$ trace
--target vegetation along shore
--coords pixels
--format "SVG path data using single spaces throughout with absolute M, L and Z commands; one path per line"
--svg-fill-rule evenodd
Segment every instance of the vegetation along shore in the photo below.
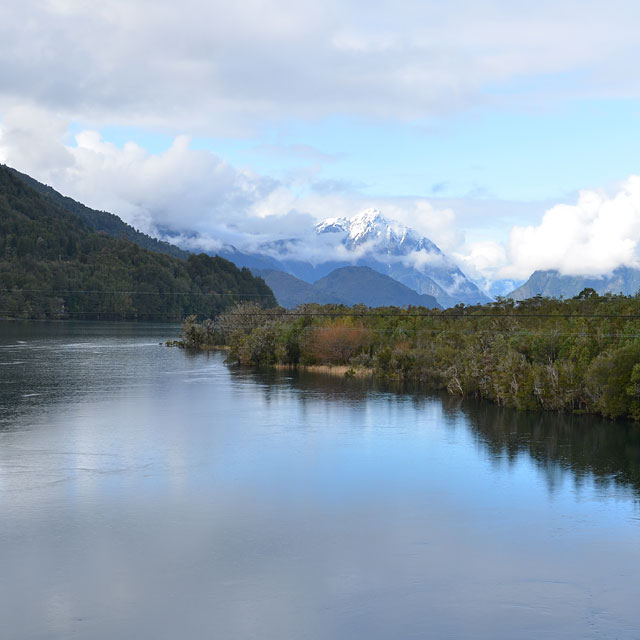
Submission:
M 492 400 L 495 404 L 526 410 L 536 409 L 600 414 L 607 417 L 640 419 L 640 298 L 636 296 L 600 295 L 590 288 L 571 299 L 561 300 L 537 297 L 517 302 L 507 298 L 479 306 L 459 306 L 447 310 L 387 307 L 371 309 L 363 306 L 304 305 L 288 311 L 282 308 L 264 309 L 252 303 L 244 303 L 200 323 L 192 315 L 184 321 L 180 344 L 186 348 L 199 349 L 225 345 L 228 349 L 228 363 L 252 366 L 327 366 L 350 375 L 370 373 L 378 377 L 415 382 L 428 389 L 445 389 L 451 394 Z

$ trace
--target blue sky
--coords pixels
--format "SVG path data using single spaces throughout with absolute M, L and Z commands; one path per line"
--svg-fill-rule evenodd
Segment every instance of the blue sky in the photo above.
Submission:
M 193 137 L 191 148 L 209 150 L 224 157 L 231 163 L 282 179 L 302 168 L 318 166 L 318 180 L 344 182 L 372 196 L 414 196 L 432 198 L 491 198 L 520 201 L 562 201 L 573 198 L 578 190 L 585 188 L 610 188 L 640 168 L 640 100 L 573 100 L 538 111 L 524 107 L 507 109 L 482 107 L 459 115 L 415 122 L 377 121 L 338 115 L 313 121 L 291 120 L 268 125 L 251 137 Z M 173 136 L 143 128 L 107 126 L 99 129 L 104 138 L 120 146 L 133 139 L 152 153 L 160 153 L 171 147 Z M 74 122 L 69 131 L 78 132 L 87 127 Z
M 7 0 L 0 9 L 0 159 L 91 205 L 112 211 L 151 234 L 167 229 L 197 237 L 203 249 L 228 241 L 249 246 L 261 238 L 295 236 L 323 217 L 355 214 L 370 205 L 428 235 L 477 279 L 524 278 L 536 268 L 558 268 L 566 273 L 599 272 L 625 263 L 637 267 L 640 206 L 636 185 L 640 131 L 640 81 L 637 77 L 639 6 L 629 0 L 526 3 L 502 0 L 397 2 L 242 0 L 234 4 L 185 0 L 178 6 L 169 0 L 110 0 L 98 7 L 83 0 Z M 588 261 L 592 252 L 607 254 L 604 260 Z

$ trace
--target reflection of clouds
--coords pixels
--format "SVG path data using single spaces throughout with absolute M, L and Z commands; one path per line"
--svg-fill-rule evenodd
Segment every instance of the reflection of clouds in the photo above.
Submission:
M 512 519 L 483 528 L 470 517 L 461 527 L 460 512 L 435 501 L 408 505 L 383 495 L 373 504 L 340 504 L 331 509 L 306 502 L 266 502 L 241 493 L 213 492 L 169 502 L 165 499 L 111 504 L 102 500 L 86 511 L 86 519 L 65 522 L 64 514 L 52 515 L 49 531 L 33 530 L 39 546 L 27 545 L 35 560 L 25 566 L 12 557 L 6 565 L 14 577 L 11 593 L 3 593 L 3 601 L 16 605 L 3 616 L 4 628 L 25 631 L 24 637 L 34 636 L 45 627 L 57 638 L 75 633 L 87 638 L 140 637 L 310 638 L 390 638 L 401 628 L 404 636 L 505 638 L 522 624 L 535 633 L 566 627 L 579 634 L 589 632 L 591 621 L 582 615 L 595 595 L 605 620 L 623 631 L 638 622 L 632 600 L 638 595 L 638 584 L 628 571 L 612 577 L 611 569 L 622 565 L 634 547 L 629 539 L 618 548 L 596 531 L 566 558 L 566 549 L 547 538 L 549 522 L 513 537 Z M 598 547 L 602 562 L 580 562 Z M 28 592 L 30 597 L 18 603 L 11 594 Z M 545 545 L 544 556 L 531 552 L 539 545 Z M 469 635 L 475 626 L 482 632 Z
M 629 492 L 597 494 L 589 480 L 591 469 L 602 477 L 635 477 L 631 456 L 619 457 L 631 434 L 609 422 L 522 414 L 361 379 L 349 380 L 305 372 L 254 372 L 223 367 L 220 354 L 190 355 L 175 349 L 144 350 L 127 360 L 129 351 L 114 349 L 91 357 L 104 360 L 92 379 L 89 371 L 83 395 L 55 395 L 46 410 L 22 414 L 0 438 L 2 520 L 0 560 L 6 579 L 0 587 L 0 617 L 13 637 L 154 638 L 305 638 L 474 637 L 511 638 L 514 628 L 528 628 L 534 638 L 565 628 L 576 636 L 589 637 L 593 621 L 585 614 L 596 597 L 606 622 L 602 629 L 622 637 L 640 624 L 636 608 L 640 585 L 628 566 L 638 558 L 637 524 L 629 520 Z M 571 482 L 579 474 L 586 487 L 578 500 Z M 542 468 L 548 469 L 556 484 L 551 500 Z M 104 378 L 109 357 L 116 368 L 112 378 Z M 606 510 L 593 505 L 606 499 Z

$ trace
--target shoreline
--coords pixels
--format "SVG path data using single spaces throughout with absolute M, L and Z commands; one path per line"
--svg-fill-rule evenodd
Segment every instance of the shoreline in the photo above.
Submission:
M 371 378 L 375 377 L 375 373 L 373 369 L 360 367 L 356 368 L 349 365 L 335 365 L 327 364 L 305 365 L 291 365 L 276 363 L 273 367 L 278 370 L 297 371 L 302 371 L 316 373 L 320 373 L 337 377 L 358 378 Z

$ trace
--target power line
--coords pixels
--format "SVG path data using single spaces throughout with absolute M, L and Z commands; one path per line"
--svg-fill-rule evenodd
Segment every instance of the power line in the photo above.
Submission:
M 268 294 L 246 293 L 218 292 L 165 292 L 145 291 L 123 290 L 87 290 L 61 289 L 57 290 L 45 289 L 18 289 L 0 288 L 0 292 L 7 293 L 44 293 L 49 295 L 58 294 L 88 294 L 109 295 L 114 294 L 137 295 L 148 295 L 169 296 L 173 295 L 200 296 L 224 296 L 251 297 L 258 297 L 271 298 L 272 296 Z
M 445 311 L 437 313 L 418 313 L 376 312 L 365 310 L 363 311 L 347 311 L 306 312 L 284 311 L 239 312 L 227 311 L 220 314 L 226 317 L 253 318 L 265 318 L 284 319 L 296 317 L 353 318 L 397 318 L 410 319 L 419 318 L 442 319 L 455 319 L 462 318 L 471 319 L 502 318 L 517 319 L 521 318 L 532 319 L 538 318 L 551 319 L 611 319 L 634 320 L 640 319 L 640 314 L 542 314 L 514 313 L 510 314 L 472 313 L 449 313 Z M 66 311 L 60 312 L 65 315 L 76 314 L 122 314 L 122 311 Z M 166 312 L 140 312 L 141 315 L 170 315 Z M 192 294 L 196 295 L 234 295 L 243 296 L 248 294 Z M 90 292 L 77 292 L 81 293 L 92 293 Z
M 640 314 L 558 314 L 554 313 L 544 314 L 516 313 L 505 314 L 485 313 L 450 313 L 445 310 L 438 313 L 431 312 L 427 313 L 412 313 L 357 311 L 344 312 L 340 311 L 314 312 L 298 312 L 294 311 L 276 312 L 263 311 L 259 312 L 222 312 L 227 317 L 271 317 L 275 318 L 298 317 L 351 317 L 360 318 L 375 317 L 404 318 L 408 319 L 415 318 L 436 318 L 440 319 L 455 318 L 466 318 L 470 319 L 479 318 L 549 318 L 564 319 L 568 318 L 627 319 L 640 319 Z
M 592 314 L 570 313 L 528 313 L 522 312 L 504 313 L 452 312 L 446 309 L 441 311 L 424 313 L 404 312 L 373 312 L 370 307 L 363 311 L 294 311 L 290 310 L 271 312 L 267 311 L 255 312 L 244 311 L 240 312 L 226 311 L 225 316 L 242 317 L 271 317 L 276 316 L 303 317 L 362 317 L 443 318 L 555 318 L 640 319 L 640 314 Z M 0 288 L 0 293 L 42 293 L 50 295 L 60 294 L 115 295 L 172 296 L 230 296 L 240 298 L 272 298 L 271 294 L 220 292 L 168 292 L 124 290 L 89 290 L 67 289 L 35 289 Z M 310 302 L 301 304 L 319 304 Z M 392 308 L 396 305 L 387 305 Z M 338 307 L 341 303 L 335 303 Z
M 577 313 L 534 313 L 517 311 L 506 313 L 481 313 L 471 310 L 475 307 L 470 307 L 469 312 L 446 310 L 423 312 L 415 312 L 408 310 L 402 312 L 371 311 L 371 307 L 361 311 L 356 310 L 304 311 L 289 310 L 261 311 L 224 312 L 225 317 L 263 317 L 276 318 L 309 317 L 398 318 L 408 319 L 419 318 L 448 319 L 467 318 L 483 319 L 488 318 L 530 319 L 535 318 L 554 319 L 616 319 L 635 320 L 640 319 L 640 314 L 598 313 L 591 314 Z M 270 294 L 253 293 L 172 291 L 100 290 L 68 289 L 38 289 L 0 288 L 0 293 L 39 293 L 47 295 L 68 294 L 96 295 L 105 297 L 111 295 L 152 296 L 195 296 L 200 297 L 213 296 L 217 297 L 228 296 L 240 299 L 251 298 L 273 298 Z M 65 311 L 63 315 L 80 314 L 96 314 L 105 315 L 119 312 L 103 311 L 81 311 L 75 312 Z M 148 313 L 140 315 L 171 315 L 166 313 Z M 318 303 L 302 303 L 312 305 Z

